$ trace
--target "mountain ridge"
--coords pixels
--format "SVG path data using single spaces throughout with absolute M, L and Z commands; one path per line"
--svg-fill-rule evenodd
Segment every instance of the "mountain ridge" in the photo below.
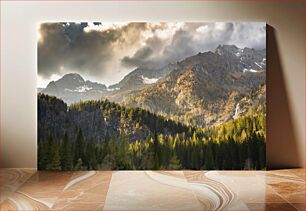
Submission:
M 206 126 L 217 124 L 230 120 L 233 116 L 233 112 L 237 103 L 251 91 L 265 83 L 265 66 L 263 65 L 255 71 L 245 71 L 246 68 L 255 68 L 245 63 L 254 63 L 264 60 L 265 55 L 262 51 L 250 50 L 256 54 L 250 57 L 249 52 L 236 55 L 234 50 L 239 48 L 232 46 L 219 46 L 214 53 L 210 51 L 189 57 L 177 64 L 177 69 L 169 73 L 163 81 L 126 97 L 124 101 L 126 105 L 140 106 L 152 112 L 160 114 L 170 118 L 182 121 L 187 124 Z M 249 108 L 243 108 L 244 111 Z
M 125 76 L 121 81 L 108 87 L 104 85 L 96 82 L 86 81 L 79 75 L 75 73 L 65 75 L 57 81 L 53 81 L 48 84 L 47 88 L 40 92 L 59 97 L 69 104 L 83 100 L 90 100 L 106 98 L 113 102 L 123 103 L 123 105 L 141 107 L 155 113 L 189 124 L 204 126 L 219 124 L 234 118 L 236 108 L 238 103 L 252 91 L 257 92 L 255 91 L 265 84 L 266 74 L 266 54 L 265 49 L 257 50 L 250 48 L 239 48 L 234 45 L 219 45 L 215 50 L 197 54 L 186 58 L 174 64 L 170 63 L 163 67 L 155 69 L 142 67 L 138 67 Z M 243 103 L 244 107 L 239 110 L 245 112 L 253 106 L 249 103 Z

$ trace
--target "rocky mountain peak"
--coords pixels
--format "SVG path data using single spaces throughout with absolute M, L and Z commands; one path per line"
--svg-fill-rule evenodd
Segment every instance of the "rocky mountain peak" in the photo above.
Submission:
M 260 85 L 265 83 L 265 59 L 266 57 L 265 50 L 258 50 L 250 48 L 241 49 L 234 45 L 219 45 L 214 52 L 210 51 L 196 54 L 179 62 L 174 70 L 168 74 L 164 80 L 143 89 L 137 92 L 133 93 L 132 97 L 125 97 L 125 102 L 127 105 L 140 106 L 154 113 L 162 114 L 168 118 L 172 118 L 188 122 L 190 117 L 195 125 L 209 126 L 214 125 L 230 120 L 235 113 L 235 109 L 242 98 L 248 95 L 251 90 L 257 89 Z M 239 105 L 240 111 L 246 112 L 251 105 L 245 106 Z
M 80 82 L 85 82 L 85 81 L 81 75 L 76 73 L 67 73 L 69 74 L 65 74 L 62 78 L 64 80 L 72 80 Z
M 46 88 L 39 92 L 43 93 L 61 98 L 66 102 L 69 104 L 72 103 L 77 102 L 81 100 L 99 99 L 100 98 L 107 93 L 107 87 L 103 84 L 95 82 L 92 82 L 88 80 L 85 81 L 83 77 L 80 75 L 76 73 L 70 73 L 63 76 L 63 77 L 56 81 L 51 81 Z
M 239 48 L 235 45 L 217 45 L 219 46 L 215 49 L 215 53 L 219 54 L 220 55 L 226 55 L 231 54 L 229 55 L 234 55 L 238 54 L 242 52 L 242 49 Z
M 85 81 L 82 77 L 82 76 L 76 73 L 70 73 L 63 76 L 63 77 L 56 81 L 51 81 L 48 85 L 46 89 L 56 86 L 57 88 L 68 89 L 74 90 L 76 88 L 80 86 L 84 85 Z

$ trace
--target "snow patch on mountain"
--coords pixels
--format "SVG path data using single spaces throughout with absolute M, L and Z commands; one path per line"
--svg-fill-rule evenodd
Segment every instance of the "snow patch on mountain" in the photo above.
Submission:
M 88 87 L 87 85 L 83 85 L 83 86 L 76 87 L 76 89 L 74 90 L 69 89 L 65 88 L 64 90 L 66 91 L 73 92 L 78 92 L 83 93 L 81 92 L 86 92 L 92 89 L 92 87 Z
M 245 69 L 247 68 L 243 69 L 243 73 L 250 72 L 254 73 L 261 72 L 259 70 L 249 69 Z
M 240 57 L 242 55 L 243 51 L 243 49 L 238 49 L 238 52 L 234 54 L 238 57 Z
M 120 90 L 120 87 L 113 88 L 109 88 L 109 87 L 105 90 L 109 91 L 113 91 Z
M 160 78 L 150 78 L 144 77 L 142 74 L 141 77 L 143 81 L 144 84 L 153 84 L 157 82 Z

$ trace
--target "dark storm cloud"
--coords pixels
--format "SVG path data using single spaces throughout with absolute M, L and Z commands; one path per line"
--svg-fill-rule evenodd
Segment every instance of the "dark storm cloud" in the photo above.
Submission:
M 140 66 L 144 63 L 149 59 L 150 55 L 152 55 L 153 51 L 150 47 L 146 46 L 146 47 L 141 48 L 138 50 L 136 52 L 132 57 L 129 57 L 127 56 L 122 59 L 122 63 L 128 66 Z
M 185 30 L 178 30 L 172 38 L 171 44 L 166 46 L 163 45 L 163 41 L 156 35 L 147 39 L 144 47 L 139 48 L 132 56 L 125 56 L 121 61 L 122 65 L 128 67 L 153 67 L 162 66 L 170 62 L 176 61 L 187 56 L 193 54 L 195 50 L 190 41 L 192 40 L 192 34 Z M 161 52 L 161 55 L 156 52 Z
M 174 35 L 171 44 L 165 47 L 165 49 L 163 53 L 163 57 L 167 58 L 168 61 L 171 62 L 179 60 L 187 56 L 189 56 L 195 53 L 196 50 L 193 45 L 195 45 L 191 42 L 193 38 L 192 32 L 184 30 L 178 30 Z
M 50 77 L 53 74 L 62 74 L 66 70 L 100 76 L 106 71 L 105 66 L 108 61 L 113 57 L 113 44 L 118 43 L 124 45 L 131 45 L 138 40 L 141 33 L 146 27 L 146 23 L 128 24 L 120 28 L 109 29 L 102 31 L 91 30 L 87 32 L 83 31 L 88 25 L 85 23 L 75 24 L 77 23 L 45 23 L 40 25 L 40 29 L 41 39 L 38 43 L 38 73 L 41 77 L 46 78 Z M 97 23 L 93 25 L 101 25 Z
M 52 73 L 56 73 L 60 70 L 61 62 L 65 56 L 70 40 L 66 33 L 64 28 L 61 24 L 48 23 L 40 25 L 40 29 L 41 39 L 38 44 L 38 73 L 42 76 L 48 78 Z
M 155 36 L 148 38 L 145 42 L 145 46 L 140 48 L 131 56 L 125 56 L 121 61 L 122 65 L 129 67 L 151 66 L 156 64 L 157 63 L 163 63 L 163 61 L 162 60 L 156 61 L 156 56 L 152 54 L 154 54 L 162 49 L 163 45 L 163 41 L 159 38 Z M 159 59 L 161 59 L 162 58 L 157 58 Z

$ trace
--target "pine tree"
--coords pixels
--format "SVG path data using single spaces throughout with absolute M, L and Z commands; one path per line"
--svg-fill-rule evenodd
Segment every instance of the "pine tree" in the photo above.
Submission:
M 229 137 L 228 143 L 229 145 L 229 150 L 231 159 L 231 163 L 232 169 L 239 169 L 240 167 L 239 152 L 237 146 L 237 145 L 232 137 Z
M 75 147 L 75 151 L 74 160 L 75 165 L 77 163 L 79 159 L 81 159 L 83 163 L 84 157 L 84 138 L 82 132 L 82 131 L 80 128 L 78 131 Z
M 38 159 L 38 170 L 44 170 L 46 168 L 47 158 L 47 151 L 45 150 L 46 146 L 47 145 L 42 143 L 44 142 L 40 141 L 38 143 L 38 155 L 37 153 Z
M 263 137 L 261 137 L 261 141 L 259 147 L 259 169 L 265 169 L 266 167 L 266 145 L 265 145 Z
M 50 136 L 48 141 L 49 153 L 46 155 L 48 156 L 47 159 L 46 169 L 49 170 L 61 170 L 60 156 L 59 149 L 59 143 L 56 141 L 54 141 L 52 136 Z
M 72 170 L 73 166 L 73 162 L 72 147 L 71 143 L 69 141 L 67 133 L 64 136 L 61 148 L 61 166 L 62 170 Z
M 76 170 L 84 170 L 83 165 L 82 159 L 80 158 L 79 158 L 76 163 L 75 167 L 73 168 Z
M 178 170 L 182 168 L 180 161 L 175 154 L 174 154 L 171 159 L 170 158 L 169 164 L 167 168 L 167 169 L 172 170 Z
M 160 163 L 160 149 L 158 137 L 156 130 L 154 134 L 153 144 L 153 148 L 154 164 L 154 169 L 159 169 Z
M 91 139 L 90 139 L 87 144 L 86 149 L 84 161 L 84 163 L 87 167 L 87 170 L 97 169 L 97 165 L 96 152 L 93 140 Z
M 120 143 L 119 141 L 118 146 L 115 154 L 116 164 L 116 165 L 118 169 L 129 169 L 131 165 L 130 164 L 129 153 L 128 136 L 124 133 L 123 133 L 120 138 Z
M 209 170 L 214 169 L 215 169 L 214 158 L 212 147 L 212 144 L 209 142 L 208 142 L 205 155 L 205 169 Z

